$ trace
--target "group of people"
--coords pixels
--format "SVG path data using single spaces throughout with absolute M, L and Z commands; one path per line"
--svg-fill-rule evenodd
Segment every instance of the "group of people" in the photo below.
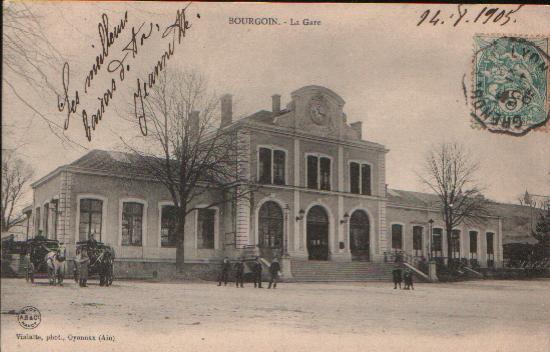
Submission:
M 281 268 L 278 259 L 274 258 L 269 267 L 270 280 L 267 289 L 276 288 L 280 273 Z M 244 287 L 245 264 L 243 258 L 241 258 L 236 262 L 234 264 L 235 284 L 237 288 Z M 262 288 L 262 263 L 260 257 L 256 257 L 252 264 L 252 269 L 254 285 L 255 288 Z M 226 256 L 223 260 L 218 282 L 218 286 L 222 286 L 222 281 L 226 287 L 229 277 L 229 273 L 231 270 L 231 262 Z
M 401 268 L 401 267 L 398 266 L 393 269 L 392 274 L 393 277 L 394 289 L 397 289 L 398 285 L 400 290 L 401 288 L 401 283 L 404 282 L 404 289 L 406 290 L 410 290 L 408 289 L 414 290 L 413 279 L 413 275 L 412 271 L 408 268 L 403 272 Z

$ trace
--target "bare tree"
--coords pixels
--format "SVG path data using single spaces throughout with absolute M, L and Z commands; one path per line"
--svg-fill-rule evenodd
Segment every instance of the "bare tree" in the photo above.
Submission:
M 2 157 L 2 184 L 1 207 L 1 228 L 3 232 L 8 231 L 14 224 L 13 220 L 18 217 L 13 215 L 20 206 L 20 202 L 33 175 L 33 171 L 31 167 L 17 156 L 14 151 L 4 150 Z
M 53 83 L 52 77 L 60 78 L 64 60 L 62 55 L 50 41 L 41 23 L 41 19 L 31 7 L 29 3 L 22 2 L 6 1 L 3 5 L 3 38 L 2 49 L 4 70 L 2 80 L 4 87 L 8 87 L 17 100 L 34 116 L 38 117 L 64 145 L 79 146 L 86 149 L 64 134 L 64 126 L 54 117 L 45 112 L 38 101 L 55 101 L 59 95 L 58 87 Z M 21 127 L 20 120 L 16 126 L 8 126 L 3 118 L 1 127 Z
M 220 100 L 209 92 L 206 80 L 196 72 L 169 72 L 164 71 L 143 100 L 142 118 L 133 120 L 139 122 L 142 132 L 147 132 L 145 136 L 140 136 L 131 143 L 125 142 L 126 147 L 130 149 L 141 167 L 159 182 L 164 185 L 170 194 L 175 207 L 177 240 L 176 263 L 177 269 L 182 269 L 184 261 L 184 240 L 186 216 L 195 210 L 199 199 L 202 207 L 208 208 L 228 202 L 234 202 L 249 195 L 251 190 L 242 176 L 244 158 L 237 132 L 229 128 L 219 128 L 217 109 Z
M 481 188 L 475 178 L 475 174 L 479 167 L 478 163 L 473 158 L 461 145 L 454 143 L 443 143 L 429 151 L 425 159 L 424 172 L 420 176 L 421 181 L 437 194 L 442 217 L 445 223 L 446 236 L 448 245 L 447 250 L 448 264 L 452 266 L 452 255 L 453 251 L 452 230 L 462 223 L 469 223 L 484 222 L 488 213 L 488 202 L 481 193 Z

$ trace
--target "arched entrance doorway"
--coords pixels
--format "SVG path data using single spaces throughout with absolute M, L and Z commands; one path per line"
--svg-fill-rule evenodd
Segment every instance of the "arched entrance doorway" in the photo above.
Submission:
M 281 254 L 283 243 L 284 220 L 282 208 L 275 201 L 266 201 L 261 207 L 259 211 L 258 227 L 259 231 L 259 238 L 260 256 L 270 259 Z
M 355 210 L 350 218 L 350 224 L 349 228 L 350 234 L 350 248 L 352 260 L 359 261 L 369 261 L 370 229 L 370 225 L 368 216 L 366 212 L 362 210 Z
M 328 244 L 329 236 L 329 225 L 328 216 L 324 208 L 320 206 L 314 206 L 309 211 L 307 215 L 307 226 L 306 230 L 307 236 L 307 248 L 310 260 L 328 260 L 329 248 Z

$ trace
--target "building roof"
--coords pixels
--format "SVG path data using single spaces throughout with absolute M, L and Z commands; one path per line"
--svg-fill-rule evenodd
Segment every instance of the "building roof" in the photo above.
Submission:
M 388 202 L 397 205 L 416 207 L 428 208 L 437 206 L 439 199 L 437 195 L 428 193 L 417 192 L 400 190 L 394 189 L 388 189 L 387 195 L 388 199 Z
M 489 213 L 502 219 L 502 232 L 505 234 L 504 239 L 504 243 L 520 242 L 535 243 L 536 241 L 530 233 L 533 227 L 534 228 L 538 218 L 536 210 L 532 210 L 530 207 L 517 204 L 504 203 L 489 201 Z M 388 189 L 388 202 L 393 205 L 408 207 L 429 208 L 437 207 L 439 200 L 438 196 L 434 194 L 408 191 L 392 189 Z
M 245 122 L 257 122 L 266 124 L 275 125 L 274 121 L 276 117 L 283 115 L 289 112 L 286 108 L 277 113 L 273 113 L 272 111 L 262 110 L 256 112 L 252 114 L 241 119 L 235 121 L 236 123 Z
M 138 161 L 138 157 L 128 153 L 113 151 L 93 150 L 68 165 L 69 167 L 84 170 L 104 172 L 109 173 L 113 173 L 119 176 L 134 177 L 152 177 L 152 175 L 147 172 L 147 168 L 140 167 L 140 163 Z

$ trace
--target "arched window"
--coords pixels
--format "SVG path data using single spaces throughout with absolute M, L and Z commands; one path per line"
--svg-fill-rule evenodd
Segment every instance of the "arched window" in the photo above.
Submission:
M 283 236 L 283 212 L 280 206 L 276 202 L 268 201 L 261 206 L 259 213 L 259 236 L 260 246 L 266 248 L 282 248 Z
M 316 205 L 308 210 L 306 221 L 306 232 L 308 256 L 310 260 L 328 260 L 329 254 L 329 219 L 326 211 L 322 206 Z
M 355 210 L 350 218 L 350 249 L 352 257 L 352 260 L 369 260 L 369 241 L 370 227 L 368 215 L 364 211 L 360 210 Z

